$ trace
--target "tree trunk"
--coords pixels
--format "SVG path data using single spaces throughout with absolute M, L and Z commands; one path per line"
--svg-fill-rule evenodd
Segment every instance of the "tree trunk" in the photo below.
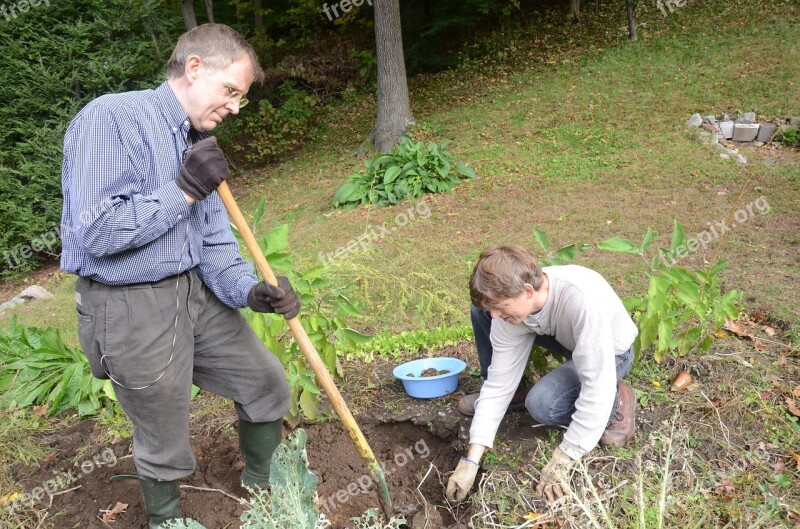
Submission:
M 635 17 L 636 0 L 626 0 L 627 14 L 628 18 L 629 36 L 629 41 L 634 42 L 638 41 Z
M 208 21 L 209 23 L 213 23 L 215 22 L 214 18 L 213 9 L 213 0 L 204 0 L 207 16 Z
M 413 123 L 410 106 L 401 30 L 399 0 L 374 0 L 378 94 L 378 107 L 376 124 L 373 131 L 375 147 L 379 152 L 389 152 Z
M 575 23 L 579 23 L 580 21 L 579 16 L 580 18 L 580 0 L 570 0 L 570 12 L 572 16 Z
M 252 2 L 254 14 L 254 29 L 257 34 L 263 32 L 264 27 L 263 18 L 263 13 L 262 0 L 253 0 Z
M 194 9 L 193 0 L 181 0 L 181 8 L 182 14 L 184 21 L 185 27 L 187 31 L 192 29 L 197 26 L 196 14 Z

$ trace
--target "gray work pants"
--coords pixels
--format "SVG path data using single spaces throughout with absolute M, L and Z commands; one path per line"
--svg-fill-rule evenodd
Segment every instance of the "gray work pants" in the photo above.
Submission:
M 191 474 L 195 468 L 195 459 L 189 441 L 189 409 L 192 384 L 234 401 L 239 419 L 256 423 L 273 421 L 281 418 L 289 408 L 290 392 L 281 363 L 256 336 L 239 311 L 224 305 L 202 282 L 195 271 L 190 271 L 158 282 L 123 286 L 109 286 L 80 277 L 76 285 L 80 341 L 96 377 L 113 379 L 117 398 L 134 425 L 134 461 L 140 475 L 163 480 L 176 480 Z

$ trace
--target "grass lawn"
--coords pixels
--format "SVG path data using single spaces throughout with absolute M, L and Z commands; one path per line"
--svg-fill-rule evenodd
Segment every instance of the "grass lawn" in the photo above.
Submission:
M 790 527 L 798 501 L 800 456 L 790 456 L 800 443 L 797 419 L 784 410 L 782 395 L 800 385 L 797 360 L 800 347 L 800 304 L 796 293 L 800 278 L 800 149 L 740 147 L 747 164 L 721 159 L 711 145 L 704 145 L 683 129 L 688 116 L 753 111 L 766 120 L 800 115 L 800 6 L 790 1 L 694 0 L 665 18 L 653 3 L 639 3 L 640 43 L 627 43 L 623 9 L 619 4 L 588 5 L 581 25 L 570 24 L 562 13 L 544 12 L 478 41 L 459 69 L 410 79 L 412 109 L 418 124 L 415 139 L 450 142 L 450 150 L 477 171 L 477 179 L 462 182 L 446 194 L 425 196 L 424 203 L 342 211 L 332 208 L 333 193 L 364 162 L 353 154 L 371 128 L 375 112 L 374 95 L 352 93 L 322 116 L 323 126 L 291 160 L 234 177 L 231 183 L 244 211 L 252 213 L 261 196 L 267 196 L 267 211 L 259 233 L 286 222 L 289 226 L 290 250 L 302 267 L 319 266 L 321 259 L 381 225 L 389 234 L 360 251 L 332 260 L 326 272 L 340 284 L 351 284 L 350 293 L 366 315 L 352 325 L 365 331 L 390 333 L 468 323 L 468 278 L 479 251 L 491 244 L 520 244 L 538 252 L 532 229 L 544 230 L 555 246 L 595 242 L 618 235 L 639 242 L 649 227 L 659 232 L 654 245 L 668 246 L 674 220 L 681 221 L 689 238 L 722 222 L 731 228 L 680 262 L 681 266 L 702 267 L 723 259 L 731 264 L 723 275 L 727 288 L 743 291 L 745 308 L 778 331 L 765 352 L 726 341 L 714 349 L 718 362 L 704 360 L 696 370 L 723 374 L 708 379 L 707 386 L 679 400 L 665 390 L 675 371 L 695 361 L 687 358 L 665 367 L 644 357 L 634 375 L 640 404 L 651 411 L 648 438 L 636 447 L 645 457 L 645 471 L 628 468 L 630 480 L 649 476 L 640 488 L 647 499 L 637 512 L 635 496 L 625 493 L 632 509 L 617 506 L 634 527 L 640 513 L 647 527 L 658 527 L 659 501 L 670 503 L 674 517 L 663 527 L 724 527 L 709 520 L 730 520 L 728 527 Z M 10 310 L 0 317 L 1 326 L 15 316 L 25 325 L 58 327 L 69 344 L 77 344 L 71 276 L 55 272 L 45 285 L 56 298 Z M 622 296 L 647 291 L 646 263 L 637 257 L 590 250 L 577 261 L 603 273 Z M 660 499 L 664 463 L 674 440 L 674 458 L 695 469 L 694 481 L 683 474 L 670 501 Z M 741 457 L 750 462 L 742 472 L 709 467 L 716 456 L 728 466 Z M 699 442 L 708 448 L 699 460 L 690 452 Z M 724 364 L 725 355 L 734 355 L 744 363 Z M 599 524 L 583 526 L 606 527 L 600 512 L 592 511 Z M 746 455 L 768 451 L 774 458 Z M 493 505 L 508 498 L 486 498 Z

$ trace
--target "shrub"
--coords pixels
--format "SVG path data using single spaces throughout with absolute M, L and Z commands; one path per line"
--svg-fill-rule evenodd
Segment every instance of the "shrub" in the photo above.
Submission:
M 780 140 L 783 145 L 788 146 L 796 146 L 800 145 L 800 129 L 796 128 L 787 128 L 782 131 L 780 136 Z
M 381 155 L 365 162 L 365 173 L 356 173 L 349 176 L 350 182 L 343 185 L 336 192 L 334 198 L 334 206 L 352 210 L 360 204 L 373 204 L 384 206 L 398 203 L 406 200 L 419 198 L 423 193 L 430 192 L 435 193 L 447 191 L 453 188 L 462 177 L 475 178 L 475 173 L 472 168 L 461 164 L 453 165 L 454 157 L 445 150 L 446 144 L 429 143 L 427 146 L 422 142 L 415 143 L 405 135 L 391 153 Z
M 283 103 L 278 107 L 274 106 L 269 99 L 263 99 L 258 103 L 256 111 L 244 113 L 222 127 L 219 136 L 221 144 L 231 153 L 235 160 L 247 166 L 261 165 L 269 161 L 279 159 L 299 147 L 312 128 L 315 107 L 319 101 L 317 97 L 297 89 L 289 82 L 284 82 L 280 88 Z
M 67 124 L 81 106 L 100 94 L 141 88 L 157 83 L 165 56 L 159 53 L 168 51 L 168 43 L 158 44 L 164 33 L 164 26 L 159 17 L 161 3 L 154 0 L 131 2 L 124 0 L 77 0 L 73 2 L 55 2 L 34 6 L 10 20 L 4 20 L 0 40 L 0 54 L 3 58 L 0 68 L 0 122 L 4 123 L 0 131 L 0 179 L 3 183 L 0 193 L 0 224 L 4 228 L 0 234 L 0 254 L 7 252 L 12 255 L 45 232 L 53 232 L 59 224 L 61 209 L 60 171 L 63 137 Z M 3 258 L 0 263 L 6 274 L 34 268 L 38 256 L 15 263 Z M 56 247 L 47 249 L 53 253 L 59 251 Z
M 345 295 L 346 287 L 335 287 L 333 281 L 323 276 L 327 267 L 321 266 L 302 271 L 295 270 L 290 254 L 284 251 L 288 244 L 288 225 L 282 225 L 273 229 L 265 236 L 258 239 L 265 256 L 277 275 L 287 275 L 303 306 L 299 317 L 304 328 L 326 367 L 336 376 L 341 372 L 337 354 L 337 347 L 344 346 L 353 347 L 367 342 L 370 338 L 350 328 L 344 320 L 345 317 L 359 317 L 360 313 Z M 301 415 L 313 421 L 317 418 L 318 408 L 316 396 L 320 393 L 313 371 L 308 367 L 298 343 L 292 339 L 284 318 L 276 314 L 260 313 L 245 310 L 245 316 L 256 334 L 284 365 L 291 390 L 291 407 L 285 418 L 292 426 L 298 425 Z M 263 197 L 255 213 L 254 226 L 259 223 L 264 214 L 265 202 Z

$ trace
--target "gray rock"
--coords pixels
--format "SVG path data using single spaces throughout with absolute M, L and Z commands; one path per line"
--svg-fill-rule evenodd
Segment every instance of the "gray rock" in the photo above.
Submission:
M 733 137 L 734 127 L 734 122 L 727 120 L 719 123 L 718 125 L 725 139 L 730 139 Z
M 686 123 L 685 126 L 686 129 L 696 128 L 701 126 L 703 122 L 702 118 L 699 113 L 694 113 L 689 119 Z
M 742 164 L 747 164 L 747 160 L 746 159 L 743 155 L 739 154 L 738 156 L 737 154 L 737 161 Z
M 23 304 L 27 302 L 44 299 L 50 299 L 55 296 L 42 287 L 37 285 L 33 285 L 25 289 L 12 299 L 4 303 L 0 304 L 0 313 L 6 310 Z
M 786 123 L 791 126 L 800 126 L 800 117 L 789 117 L 786 119 Z
M 773 124 L 769 123 L 761 123 L 757 134 L 756 141 L 765 143 L 771 141 L 773 134 L 777 131 L 777 126 Z
M 740 124 L 756 124 L 756 114 L 753 112 L 748 112 L 736 118 L 735 123 Z
M 720 153 L 720 158 L 724 159 L 728 159 L 731 157 L 728 154 L 724 153 Z
M 754 141 L 753 144 L 753 145 L 757 147 L 761 147 L 765 145 L 765 142 L 758 141 Z
M 758 134 L 759 126 L 758 124 L 735 124 L 734 127 L 733 137 L 733 141 L 740 142 L 749 142 L 754 140 Z
M 709 115 L 703 117 L 703 122 L 709 124 L 714 124 L 716 123 L 716 119 L 715 116 L 711 115 Z
M 714 132 L 715 133 L 719 131 L 719 129 L 717 125 L 713 123 L 706 122 L 702 124 L 702 129 L 710 132 Z
M 724 113 L 721 118 L 720 121 L 731 121 L 731 117 L 728 113 Z

